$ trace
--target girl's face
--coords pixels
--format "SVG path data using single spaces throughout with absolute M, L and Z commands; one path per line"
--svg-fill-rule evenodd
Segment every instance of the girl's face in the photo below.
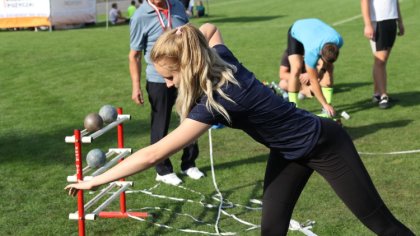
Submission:
M 177 89 L 180 83 L 179 75 L 179 71 L 169 70 L 170 66 L 173 65 L 173 60 L 171 60 L 167 58 L 163 59 L 158 62 L 154 63 L 155 68 L 158 73 L 165 79 L 166 84 L 168 88 L 175 86 Z

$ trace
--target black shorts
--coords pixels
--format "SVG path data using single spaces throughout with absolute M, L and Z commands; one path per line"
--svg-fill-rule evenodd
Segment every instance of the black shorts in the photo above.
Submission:
M 280 65 L 288 68 L 289 70 L 289 72 L 291 67 L 288 59 L 288 50 L 286 49 L 282 56 L 280 61 Z M 304 73 L 306 73 L 306 69 L 305 66 L 303 66 L 301 71 L 302 75 Z
M 302 43 L 298 41 L 294 38 L 291 35 L 291 26 L 288 31 L 288 43 L 287 52 L 288 56 L 296 54 L 304 56 L 304 47 Z
M 392 20 L 387 20 L 376 22 L 375 37 L 374 39 L 375 47 L 372 48 L 377 50 L 376 51 L 388 50 L 388 49 L 392 48 L 396 38 L 397 30 L 397 23 L 395 19 L 390 19 Z

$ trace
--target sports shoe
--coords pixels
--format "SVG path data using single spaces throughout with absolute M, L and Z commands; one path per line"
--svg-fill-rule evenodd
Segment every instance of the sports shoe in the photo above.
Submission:
M 204 173 L 203 173 L 196 167 L 192 167 L 184 171 L 181 171 L 181 173 L 182 173 L 189 176 L 191 178 L 196 180 L 201 178 L 204 177 Z
M 285 101 L 289 101 L 289 97 L 287 92 L 285 92 L 285 94 L 284 92 L 282 96 Z
M 306 98 L 305 94 L 299 92 L 298 95 L 298 99 L 300 100 L 304 100 Z
M 389 97 L 385 95 L 381 96 L 380 100 L 378 106 L 379 104 L 379 108 L 384 109 L 389 108 L 390 104 L 389 99 Z
M 372 102 L 375 103 L 379 103 L 379 102 L 381 98 L 381 96 L 377 94 L 376 94 L 372 96 Z
M 154 180 L 158 181 L 163 182 L 163 183 L 176 186 L 182 183 L 182 180 L 174 173 L 169 173 L 171 174 L 161 175 L 157 174 L 156 179 Z

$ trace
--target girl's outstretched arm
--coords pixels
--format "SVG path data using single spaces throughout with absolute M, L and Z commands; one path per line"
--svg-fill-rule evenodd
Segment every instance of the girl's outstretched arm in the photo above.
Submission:
M 104 184 L 135 174 L 155 165 L 180 150 L 194 141 L 211 127 L 209 125 L 187 118 L 173 131 L 156 143 L 147 147 L 143 148 L 139 150 L 117 165 L 102 174 L 95 177 L 89 181 L 82 181 L 78 183 L 66 185 L 65 189 L 69 191 L 69 195 L 76 195 L 79 189 L 91 189 Z

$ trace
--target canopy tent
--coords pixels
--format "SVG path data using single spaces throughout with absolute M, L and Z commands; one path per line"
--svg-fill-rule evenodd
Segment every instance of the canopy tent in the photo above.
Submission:
M 92 23 L 96 21 L 96 0 L 0 0 L 0 28 L 20 28 L 27 27 L 50 26 L 71 25 L 87 23 Z

